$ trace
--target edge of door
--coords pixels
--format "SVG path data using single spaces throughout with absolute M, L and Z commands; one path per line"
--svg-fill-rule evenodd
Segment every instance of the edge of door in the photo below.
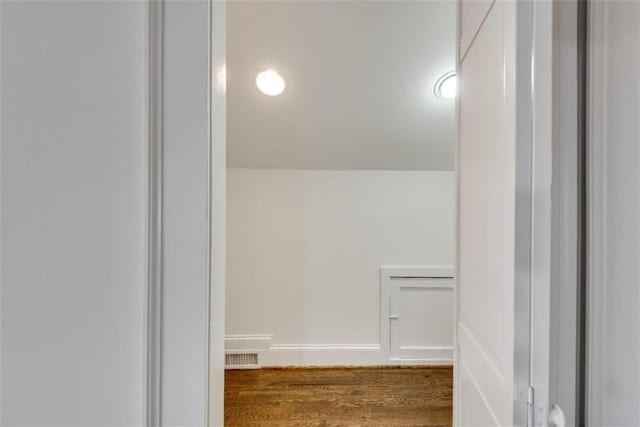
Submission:
M 459 231 L 460 217 L 458 208 L 459 204 L 459 151 L 460 119 L 460 97 L 456 95 L 455 102 L 455 129 L 454 166 L 454 188 L 455 194 L 454 201 L 455 205 L 454 238 L 454 280 L 456 280 L 456 285 L 454 289 L 453 308 L 454 324 L 453 339 L 454 347 L 453 356 L 454 360 L 453 379 L 453 397 L 452 426 L 459 426 L 460 416 L 460 379 L 459 368 L 458 319 L 459 295 L 459 282 L 458 278 L 459 266 Z M 456 0 L 456 22 L 455 71 L 458 78 L 458 92 L 460 87 L 459 83 L 461 52 L 460 44 L 461 30 L 461 20 L 462 0 Z
M 207 0 L 209 5 L 209 97 L 208 101 L 209 117 L 208 129 L 209 151 L 208 174 L 209 172 L 208 211 L 209 235 L 208 239 L 209 313 L 208 336 L 207 409 L 207 426 L 222 426 L 224 422 L 224 378 L 225 356 L 224 351 L 226 272 L 226 96 L 226 22 L 227 4 L 226 0 Z
M 164 102 L 163 95 L 164 72 L 163 68 L 164 56 L 163 36 L 164 30 L 164 0 L 147 0 L 148 14 L 148 38 L 147 42 L 148 56 L 148 78 L 147 97 L 148 119 L 148 212 L 147 245 L 148 258 L 147 263 L 147 297 L 145 310 L 146 320 L 145 342 L 146 364 L 145 380 L 146 384 L 145 397 L 146 401 L 145 422 L 147 426 L 160 426 L 162 409 L 162 383 L 163 265 L 163 117 Z

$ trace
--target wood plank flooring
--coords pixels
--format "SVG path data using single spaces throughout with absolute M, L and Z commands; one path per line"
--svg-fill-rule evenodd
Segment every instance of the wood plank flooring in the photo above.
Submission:
M 400 368 L 309 368 L 242 370 L 228 370 L 225 374 L 225 426 L 368 426 L 450 426 L 452 422 L 452 399 L 453 373 L 451 367 L 404 367 Z

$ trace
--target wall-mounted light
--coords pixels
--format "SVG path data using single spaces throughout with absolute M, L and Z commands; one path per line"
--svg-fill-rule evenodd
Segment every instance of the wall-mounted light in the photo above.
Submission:
M 275 96 L 279 95 L 284 91 L 285 87 L 285 81 L 276 71 L 272 70 L 266 70 L 259 73 L 256 78 L 256 84 L 259 90 L 264 94 L 270 96 Z
M 446 73 L 438 79 L 434 87 L 434 92 L 437 98 L 446 100 L 455 98 L 457 94 L 457 80 L 455 71 L 451 71 Z

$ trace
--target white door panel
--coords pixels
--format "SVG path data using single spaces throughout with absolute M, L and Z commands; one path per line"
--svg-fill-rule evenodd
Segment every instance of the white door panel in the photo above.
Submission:
M 474 37 L 479 30 L 490 8 L 494 2 L 494 0 L 475 0 L 471 1 L 463 1 L 460 5 L 460 16 L 459 41 L 460 57 L 463 58 L 471 44 Z
M 504 111 L 504 22 L 505 4 L 499 1 L 491 9 L 460 67 L 461 95 L 459 107 L 460 127 L 459 170 L 459 290 L 458 337 L 460 348 L 460 364 L 468 381 L 461 381 L 460 422 L 474 423 L 478 409 L 467 405 L 464 396 L 485 404 L 493 425 L 512 425 L 513 334 L 514 280 L 513 262 L 514 256 L 514 146 L 513 135 L 505 134 L 504 121 L 514 120 L 513 114 Z
M 527 22 L 532 17 L 527 5 L 509 1 L 496 0 L 481 19 L 475 18 L 480 24 L 459 66 L 460 95 L 458 107 L 459 131 L 458 164 L 458 213 L 459 217 L 458 254 L 458 275 L 459 283 L 457 335 L 458 345 L 455 402 L 456 423 L 460 425 L 520 425 L 526 418 L 526 407 L 515 407 L 516 391 L 528 386 L 529 283 L 530 223 L 530 189 L 529 185 L 531 134 L 530 95 L 530 43 L 531 32 Z M 462 0 L 462 26 L 466 25 L 464 12 L 474 0 Z
M 482 398 L 482 393 L 478 384 L 472 378 L 469 374 L 469 370 L 463 365 L 458 365 L 457 369 L 460 371 L 458 375 L 460 376 L 459 382 L 461 390 L 460 393 L 460 401 L 464 402 L 465 408 L 461 413 L 458 421 L 458 425 L 463 426 L 472 426 L 485 427 L 495 425 L 496 416 L 490 410 L 486 403 Z

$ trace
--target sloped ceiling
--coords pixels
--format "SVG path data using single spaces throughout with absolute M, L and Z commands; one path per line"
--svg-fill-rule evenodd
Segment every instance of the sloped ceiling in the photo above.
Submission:
M 455 68 L 455 1 L 312 1 L 236 1 L 228 3 L 227 56 L 227 108 L 228 161 L 230 167 L 307 169 L 449 170 L 453 168 L 454 118 L 454 101 L 437 99 L 433 92 L 434 83 L 444 73 Z M 260 71 L 269 68 L 277 70 L 286 80 L 286 88 L 282 96 L 270 97 L 258 92 L 254 79 Z

